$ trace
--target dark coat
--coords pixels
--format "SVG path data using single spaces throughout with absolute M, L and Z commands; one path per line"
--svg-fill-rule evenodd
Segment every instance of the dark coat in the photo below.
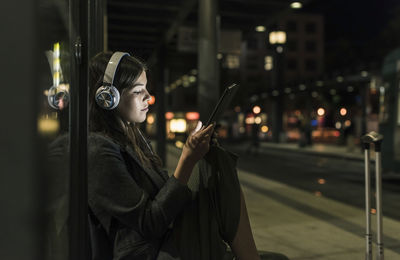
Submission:
M 163 240 L 176 217 L 190 200 L 192 195 L 190 190 L 187 186 L 182 184 L 173 176 L 169 177 L 166 171 L 157 171 L 146 168 L 140 163 L 139 159 L 131 147 L 123 147 L 104 135 L 91 133 L 88 142 L 88 199 L 90 208 L 105 228 L 114 244 L 114 260 L 131 259 L 155 259 L 157 255 Z

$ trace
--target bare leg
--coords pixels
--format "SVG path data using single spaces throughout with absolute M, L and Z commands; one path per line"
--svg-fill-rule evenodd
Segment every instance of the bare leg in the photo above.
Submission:
M 245 202 L 243 194 L 242 189 L 240 189 L 241 195 L 240 194 L 241 199 L 241 203 L 240 218 L 237 232 L 233 241 L 230 246 L 234 254 L 238 260 L 260 260 L 255 243 L 250 225 L 249 219 Z

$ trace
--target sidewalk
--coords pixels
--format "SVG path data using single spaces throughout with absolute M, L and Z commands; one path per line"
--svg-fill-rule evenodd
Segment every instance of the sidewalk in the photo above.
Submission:
M 299 147 L 298 143 L 280 143 L 264 142 L 260 142 L 260 150 L 269 150 L 273 149 L 286 152 L 300 153 L 304 153 L 312 155 L 345 159 L 353 160 L 357 160 L 364 161 L 364 154 L 361 149 L 362 148 L 356 147 L 352 150 L 354 151 L 349 151 L 346 146 L 342 146 L 330 144 L 315 144 L 311 146 Z M 250 142 L 247 141 L 240 143 L 240 146 L 247 148 L 250 144 Z M 375 159 L 374 151 L 371 149 L 371 160 L 374 161 Z
M 345 260 L 364 259 L 365 249 L 364 229 L 365 214 L 364 210 L 306 191 L 263 177 L 258 176 L 253 173 L 239 168 L 238 173 L 245 197 L 250 220 L 255 240 L 258 250 L 283 253 L 292 260 L 334 260 L 341 259 Z M 399 239 L 400 227 L 399 221 L 383 216 L 384 228 L 385 258 L 390 259 L 400 259 L 400 243 Z M 181 151 L 172 145 L 167 145 L 167 169 L 171 175 L 174 171 Z M 285 146 L 270 144 L 262 144 L 262 149 L 269 149 L 273 148 L 296 152 L 303 150 L 289 144 Z M 326 152 L 333 152 L 328 147 L 323 150 L 309 151 L 315 153 Z M 372 223 L 376 222 L 375 215 L 372 215 Z M 371 225 L 375 234 L 376 234 L 375 225 Z M 376 253 L 375 242 L 374 245 L 374 254 Z M 336 149 L 336 155 L 341 151 Z
M 364 160 L 364 155 L 362 152 L 361 148 L 357 147 L 354 148 L 353 151 L 349 151 L 347 147 L 343 146 L 328 144 L 315 144 L 311 146 L 307 146 L 302 148 L 299 147 L 297 143 L 282 143 L 280 144 L 263 142 L 259 145 L 265 149 L 266 148 L 284 149 L 297 152 L 310 153 L 308 154 L 319 155 L 329 157 L 343 158 L 355 160 Z M 371 159 L 375 157 L 371 157 Z

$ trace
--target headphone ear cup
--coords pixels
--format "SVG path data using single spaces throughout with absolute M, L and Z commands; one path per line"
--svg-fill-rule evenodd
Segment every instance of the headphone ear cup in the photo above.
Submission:
M 117 88 L 111 85 L 112 86 L 103 86 L 99 87 L 97 91 L 96 90 L 95 99 L 97 104 L 102 108 L 107 110 L 111 110 L 117 107 L 119 103 L 120 99 L 120 94 Z
M 48 102 L 51 107 L 58 110 L 61 110 L 68 106 L 70 98 L 68 90 L 59 86 L 53 86 L 49 89 L 48 94 Z

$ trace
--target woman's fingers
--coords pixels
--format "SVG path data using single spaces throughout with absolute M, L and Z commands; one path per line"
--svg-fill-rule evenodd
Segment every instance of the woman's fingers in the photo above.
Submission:
M 205 136 L 206 134 L 210 134 L 213 130 L 215 126 L 215 124 L 210 124 L 210 125 L 203 129 L 198 132 L 199 136 Z
M 193 136 L 189 138 L 189 143 L 193 149 L 198 145 L 199 139 L 195 136 Z
M 203 128 L 203 125 L 201 121 L 199 120 L 193 132 L 193 134 L 197 132 Z

